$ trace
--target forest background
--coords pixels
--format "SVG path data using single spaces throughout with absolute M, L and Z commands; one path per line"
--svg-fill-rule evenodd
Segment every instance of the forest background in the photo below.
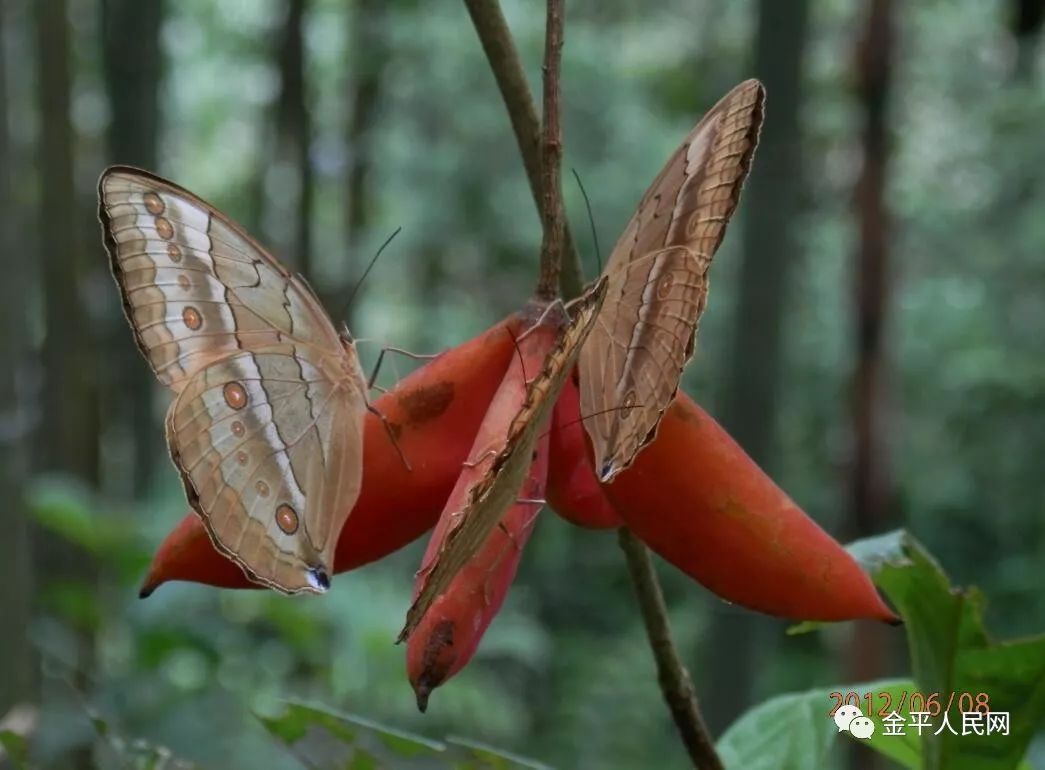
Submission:
M 502 103 L 463 4 L 319 0 L 136 2 L 132 0 L 7 0 L 0 11 L 0 248 L 5 266 L 0 288 L 0 493 L 7 502 L 0 548 L 0 716 L 17 703 L 40 702 L 47 759 L 59 767 L 96 738 L 85 704 L 110 723 L 209 767 L 292 767 L 250 713 L 298 696 L 431 736 L 462 734 L 563 767 L 685 767 L 663 706 L 617 541 L 544 514 L 507 602 L 468 669 L 437 694 L 427 716 L 417 714 L 395 638 L 423 543 L 340 579 L 329 597 L 306 601 L 176 583 L 139 602 L 136 588 L 156 544 L 186 510 L 160 428 L 167 398 L 151 380 L 122 318 L 95 220 L 96 177 L 109 162 L 137 164 L 173 178 L 229 213 L 311 280 L 336 315 L 377 246 L 398 226 L 404 228 L 363 285 L 346 318 L 370 363 L 384 343 L 430 352 L 466 339 L 522 304 L 531 287 L 541 230 Z M 904 525 L 929 547 L 957 583 L 976 583 L 990 596 L 989 626 L 1005 638 L 1045 629 L 1045 492 L 1039 467 L 1045 452 L 1045 141 L 1045 62 L 1038 46 L 1045 4 L 1033 1 L 745 0 L 570 0 L 563 65 L 565 159 L 586 185 L 604 258 L 660 165 L 704 111 L 743 77 L 760 77 L 768 89 L 767 124 L 740 210 L 713 267 L 710 300 L 685 386 L 808 512 L 842 542 Z M 786 624 L 725 604 L 665 564 L 660 566 L 677 640 L 714 733 L 772 693 L 908 672 L 901 639 L 859 623 L 785 637 Z M 543 3 L 503 2 L 536 93 L 543 40 Z M 567 210 L 590 277 L 598 270 L 581 196 L 567 183 Z

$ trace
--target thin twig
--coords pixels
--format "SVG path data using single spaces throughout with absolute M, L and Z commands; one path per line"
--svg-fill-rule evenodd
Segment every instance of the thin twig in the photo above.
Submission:
M 722 770 L 722 764 L 715 751 L 713 742 L 702 719 L 692 683 L 674 645 L 662 592 L 647 548 L 626 528 L 619 530 L 620 544 L 625 553 L 658 671 L 658 682 L 690 757 L 698 770 Z M 506 105 L 535 200 L 540 209 L 541 195 L 540 129 L 535 106 L 518 53 L 497 0 L 464 0 Z M 562 274 L 560 280 L 564 295 L 572 297 L 579 293 L 582 283 L 582 274 L 578 257 L 564 222 Z
M 660 689 L 696 770 L 723 770 L 723 765 L 715 750 L 713 741 L 701 716 L 694 688 L 688 672 L 681 661 L 673 640 L 663 596 L 648 549 L 631 531 L 623 527 L 618 532 L 620 545 L 626 556 L 629 570 L 643 617 L 650 645 L 656 664 Z
M 541 199 L 540 124 L 535 105 L 519 55 L 499 4 L 496 0 L 464 0 L 506 107 L 527 175 L 535 205 L 539 208 Z M 564 228 L 560 282 L 563 296 L 574 297 L 580 293 L 583 283 L 580 261 L 567 223 Z
M 543 71 L 543 112 L 541 158 L 541 211 L 543 227 L 539 278 L 535 293 L 536 298 L 550 302 L 559 296 L 559 278 L 561 267 L 564 221 L 561 186 L 562 137 L 560 117 L 560 74 L 564 27 L 564 0 L 547 0 L 546 33 Z

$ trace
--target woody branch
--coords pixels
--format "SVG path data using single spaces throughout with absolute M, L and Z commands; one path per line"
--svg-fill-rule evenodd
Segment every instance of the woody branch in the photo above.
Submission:
M 536 295 L 546 300 L 556 296 L 560 279 L 565 294 L 572 297 L 580 292 L 582 277 L 579 258 L 569 238 L 562 207 L 561 186 L 561 165 L 562 147 L 559 104 L 559 77 L 564 24 L 562 0 L 548 0 L 546 41 L 543 74 L 544 123 L 539 127 L 535 107 L 515 45 L 497 0 L 464 0 L 506 105 L 543 224 L 540 276 Z M 657 668 L 659 685 L 694 767 L 700 770 L 722 770 L 722 764 L 702 718 L 693 685 L 674 644 L 662 592 L 647 547 L 623 526 L 619 534 Z

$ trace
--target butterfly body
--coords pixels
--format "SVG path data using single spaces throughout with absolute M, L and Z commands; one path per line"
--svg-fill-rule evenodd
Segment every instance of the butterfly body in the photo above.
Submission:
M 287 593 L 326 590 L 338 535 L 358 495 L 361 480 L 362 426 L 367 394 L 355 347 L 347 331 L 338 332 L 303 279 L 290 273 L 239 227 L 185 189 L 151 174 L 127 167 L 112 167 L 99 181 L 100 218 L 113 272 L 136 343 L 160 381 L 176 393 L 165 422 L 168 444 L 191 506 L 201 516 L 215 545 L 240 565 L 251 579 Z

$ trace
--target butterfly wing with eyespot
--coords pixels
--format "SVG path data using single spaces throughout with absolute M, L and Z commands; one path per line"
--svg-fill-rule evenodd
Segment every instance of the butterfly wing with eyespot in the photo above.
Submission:
M 353 343 L 341 339 L 305 282 L 287 271 L 239 227 L 188 191 L 149 173 L 125 167 L 107 169 L 99 181 L 100 217 L 113 271 L 135 339 L 159 379 L 178 394 L 167 417 L 168 442 L 192 506 L 202 518 L 214 542 L 254 580 L 288 593 L 324 590 L 330 579 L 335 541 L 359 493 L 362 451 L 362 414 L 366 406 L 363 379 Z

